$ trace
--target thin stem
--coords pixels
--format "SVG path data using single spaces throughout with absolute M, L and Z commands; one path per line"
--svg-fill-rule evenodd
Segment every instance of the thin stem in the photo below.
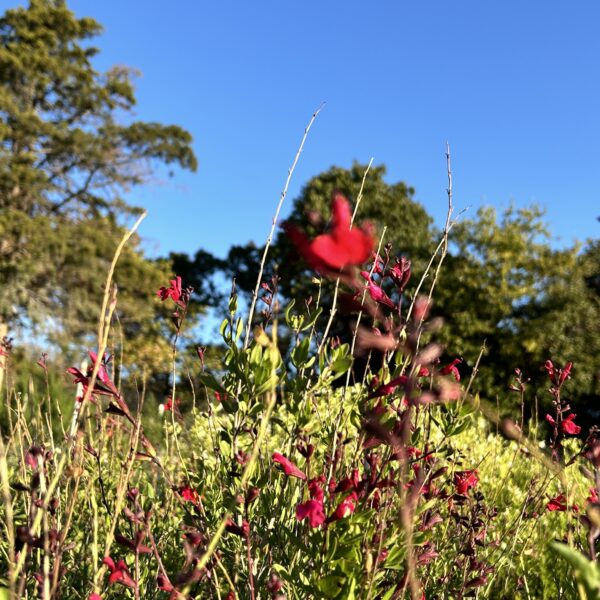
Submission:
M 287 178 L 278 203 L 272 223 L 271 229 L 266 242 L 262 257 L 256 284 L 253 294 L 247 320 L 243 347 L 244 351 L 249 345 L 253 319 L 267 257 L 277 224 L 280 211 L 287 194 L 289 186 L 292 176 L 300 157 L 310 130 L 316 118 L 324 106 L 322 103 L 314 112 L 305 130 L 293 162 L 288 172 Z

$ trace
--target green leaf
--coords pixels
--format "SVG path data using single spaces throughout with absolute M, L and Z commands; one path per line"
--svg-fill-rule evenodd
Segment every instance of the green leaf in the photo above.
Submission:
M 227 394 L 226 390 L 220 382 L 210 373 L 204 372 L 199 375 L 198 378 L 201 384 L 209 388 L 222 394 Z
M 596 600 L 600 599 L 600 570 L 597 565 L 575 549 L 563 543 L 554 542 L 550 545 L 554 551 L 565 559 L 570 564 L 574 571 L 574 576 L 577 582 L 584 587 L 589 600 Z

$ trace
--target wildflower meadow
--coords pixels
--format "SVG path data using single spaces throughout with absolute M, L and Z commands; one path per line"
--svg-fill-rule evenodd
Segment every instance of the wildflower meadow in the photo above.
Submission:
M 551 245 L 538 208 L 481 209 L 474 217 L 456 209 L 450 147 L 446 145 L 441 227 L 437 227 L 406 184 L 385 180 L 385 166 L 355 163 L 350 169 L 334 167 L 309 180 L 286 214 L 290 184 L 322 107 L 315 109 L 300 139 L 263 245 L 233 246 L 224 259 L 203 250 L 147 258 L 142 245 L 146 212 L 129 205 L 129 192 L 165 167 L 193 172 L 198 168 L 190 134 L 179 126 L 136 120 L 133 75 L 125 66 L 99 72 L 89 40 L 101 31 L 94 19 L 76 17 L 63 1 L 35 0 L 7 11 L 0 19 L 0 570 L 0 600 L 203 600 L 330 600 L 600 599 L 600 434 L 593 399 L 598 399 L 599 243 L 561 248 Z M 226 237 L 227 222 L 203 223 Z M 189 215 L 173 210 L 179 228 Z

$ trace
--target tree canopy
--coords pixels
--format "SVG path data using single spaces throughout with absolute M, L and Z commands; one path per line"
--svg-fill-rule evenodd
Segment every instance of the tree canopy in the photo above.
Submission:
M 91 18 L 77 18 L 61 0 L 31 0 L 28 6 L 7 10 L 0 20 L 0 240 L 0 277 L 4 288 L 0 301 L 0 321 L 2 329 L 26 319 L 30 323 L 47 318 L 60 327 L 65 337 L 76 336 L 96 319 L 103 279 L 128 216 L 140 211 L 127 203 L 126 193 L 133 187 L 147 182 L 157 167 L 168 164 L 195 171 L 197 164 L 190 133 L 178 126 L 132 120 L 131 115 L 135 102 L 132 70 L 119 65 L 102 74 L 95 69 L 92 61 L 99 51 L 89 41 L 101 32 L 101 25 Z M 120 311 L 123 323 L 132 323 L 147 313 L 154 285 L 171 273 L 168 263 L 148 263 L 134 241 L 115 277 L 121 291 Z

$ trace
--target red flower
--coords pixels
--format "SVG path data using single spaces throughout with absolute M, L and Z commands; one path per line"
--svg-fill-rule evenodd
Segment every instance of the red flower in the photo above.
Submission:
M 590 489 L 589 487 L 590 494 L 587 499 L 587 502 L 596 504 L 599 503 L 599 499 L 597 491 L 595 488 L 591 487 Z
M 226 524 L 225 528 L 228 532 L 232 533 L 241 537 L 247 537 L 250 533 L 250 526 L 247 520 L 243 520 L 241 526 L 239 526 L 231 519 L 229 519 Z
M 131 577 L 127 565 L 123 560 L 119 560 L 115 565 L 114 561 L 110 556 L 103 559 L 103 563 L 107 565 L 111 573 L 109 577 L 109 584 L 117 583 L 121 583 L 126 586 L 133 588 L 137 587 L 135 582 Z
M 167 575 L 158 574 L 156 579 L 158 588 L 163 591 L 169 592 L 173 592 L 175 588 L 166 576 Z
M 309 491 L 311 498 L 317 501 L 322 503 L 324 499 L 324 491 L 322 487 L 325 480 L 325 476 L 320 476 L 309 481 L 308 486 Z
M 558 512 L 563 512 L 567 510 L 566 498 L 565 498 L 564 494 L 560 494 L 554 498 L 549 501 L 546 505 L 546 509 L 551 512 L 560 511 Z
M 581 427 L 577 425 L 574 421 L 576 414 L 571 413 L 562 420 L 559 425 L 560 432 L 563 434 L 577 435 L 581 431 Z M 550 414 L 546 414 L 545 419 L 555 428 L 557 424 L 554 418 Z
M 171 297 L 175 303 L 183 307 L 184 305 L 181 299 L 183 291 L 182 290 L 182 281 L 180 276 L 176 276 L 176 278 L 170 281 L 170 285 L 168 288 L 164 287 L 160 287 L 157 294 L 163 302 Z
M 336 521 L 346 517 L 350 515 L 354 512 L 356 508 L 357 498 L 357 494 L 353 492 L 348 496 L 339 504 L 334 512 L 329 519 L 329 521 Z
M 564 434 L 576 435 L 580 433 L 581 427 L 575 424 L 574 420 L 576 415 L 572 413 L 568 415 L 561 421 L 560 426 L 561 432 Z
M 557 386 L 561 386 L 564 382 L 570 375 L 571 370 L 573 365 L 570 361 L 566 363 L 564 369 L 555 368 L 551 360 L 547 360 L 544 366 L 547 372 L 552 383 Z
M 401 293 L 411 277 L 411 262 L 404 257 L 395 259 L 395 265 L 389 269 L 388 274 L 394 282 Z
M 179 491 L 180 495 L 184 501 L 193 503 L 194 504 L 198 504 L 199 499 L 199 495 L 197 491 L 192 489 L 188 486 L 183 486 Z
M 368 271 L 361 271 L 361 275 L 367 282 L 366 288 L 370 296 L 374 301 L 378 303 L 386 306 L 392 309 L 395 307 L 394 303 L 389 297 L 384 290 L 373 281 Z
M 305 480 L 307 479 L 306 475 L 288 459 L 276 451 L 272 456 L 272 460 L 277 463 L 281 465 L 285 474 L 291 477 L 296 477 Z
M 370 394 L 369 398 L 375 398 L 392 394 L 398 386 L 403 386 L 407 383 L 408 379 L 406 376 L 400 376 L 391 380 L 386 384 L 381 385 Z
M 311 499 L 304 503 L 298 504 L 296 508 L 296 518 L 300 521 L 306 518 L 309 520 L 310 527 L 315 528 L 320 526 L 324 523 L 326 519 L 324 511 L 323 502 L 318 500 Z
M 299 252 L 312 268 L 322 272 L 337 271 L 351 265 L 359 265 L 365 262 L 371 254 L 373 246 L 373 241 L 371 235 L 362 229 L 351 228 L 351 212 L 350 205 L 346 198 L 339 193 L 334 193 L 332 204 L 332 227 L 330 233 L 317 236 L 313 241 L 309 241 L 305 234 L 289 223 L 285 228 L 287 233 Z
M 89 597 L 88 596 L 88 600 L 102 600 L 102 598 L 99 594 L 95 593 L 91 593 Z
M 452 374 L 457 382 L 461 380 L 460 373 L 456 365 L 462 362 L 460 358 L 455 358 L 451 364 L 447 365 L 441 369 L 441 374 L 444 375 Z
M 176 399 L 174 404 L 173 399 L 169 396 L 167 402 L 163 405 L 164 411 L 169 411 L 173 410 L 173 407 L 175 403 L 175 408 L 180 404 L 180 400 Z
M 454 475 L 453 482 L 457 493 L 461 495 L 466 495 L 469 489 L 476 486 L 478 482 L 477 471 L 473 469 L 474 470 L 467 470 L 455 473 Z

